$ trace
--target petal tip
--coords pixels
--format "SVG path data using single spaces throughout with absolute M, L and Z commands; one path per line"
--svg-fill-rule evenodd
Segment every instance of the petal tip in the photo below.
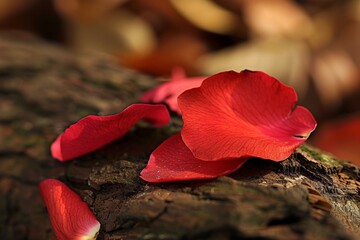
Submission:
M 86 234 L 79 239 L 83 240 L 95 240 L 97 237 L 99 233 L 101 225 L 99 221 L 95 222 L 93 226 L 89 228 L 87 232 L 84 233 Z
M 95 239 L 100 229 L 100 223 L 84 201 L 82 201 L 80 197 L 63 183 L 55 179 L 44 179 L 39 185 L 41 195 L 46 205 L 53 229 L 58 240 L 75 239 Z
M 65 159 L 63 157 L 61 150 L 61 139 L 62 135 L 63 134 L 59 135 L 55 141 L 51 144 L 50 148 L 52 157 L 58 160 L 59 161 L 65 161 Z

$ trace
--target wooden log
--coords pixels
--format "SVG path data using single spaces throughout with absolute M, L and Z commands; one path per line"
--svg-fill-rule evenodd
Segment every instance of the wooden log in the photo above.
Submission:
M 305 144 L 299 148 L 285 161 L 279 163 L 253 158 L 234 174 L 209 181 L 195 181 L 175 183 L 149 184 L 139 179 L 139 173 L 146 164 L 150 153 L 164 140 L 181 129 L 181 119 L 174 115 L 171 124 L 164 128 L 155 128 L 145 124 L 140 124 L 123 138 L 95 152 L 67 163 L 59 163 L 50 157 L 49 146 L 56 136 L 72 123 L 89 114 L 109 114 L 119 112 L 128 105 L 137 101 L 140 93 L 157 84 L 155 79 L 121 67 L 112 58 L 91 54 L 79 55 L 32 37 L 16 34 L 0 35 L 0 48 L 2 55 L 0 64 L 0 239 L 48 239 L 54 238 L 48 216 L 38 190 L 38 183 L 44 178 L 59 178 L 78 193 L 89 205 L 101 223 L 101 229 L 98 239 L 161 239 L 165 240 L 200 239 L 360 239 L 360 177 L 359 168 L 347 162 L 338 160 Z

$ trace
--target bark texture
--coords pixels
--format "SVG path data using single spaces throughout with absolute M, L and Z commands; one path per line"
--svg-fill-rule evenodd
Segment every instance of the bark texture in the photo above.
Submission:
M 156 80 L 133 71 L 119 67 L 113 59 L 97 55 L 76 55 L 58 47 L 31 37 L 11 34 L 0 36 L 0 50 L 2 54 L 0 64 L 0 239 L 48 239 L 54 238 L 48 216 L 38 190 L 38 183 L 45 178 L 58 178 L 77 192 L 89 205 L 102 225 L 98 239 L 142 239 L 146 240 L 219 239 L 360 239 L 360 169 L 344 161 L 340 161 L 307 145 L 300 146 L 287 160 L 280 163 L 252 158 L 237 172 L 215 180 L 160 184 L 148 184 L 139 179 L 139 173 L 146 164 L 150 153 L 164 140 L 180 130 L 182 120 L 174 116 L 170 125 L 164 128 L 154 128 L 142 123 L 123 138 L 96 152 L 67 163 L 60 163 L 51 158 L 49 148 L 51 143 L 67 126 L 88 114 L 109 114 L 119 112 L 128 105 L 137 101 L 140 93 L 156 84 Z

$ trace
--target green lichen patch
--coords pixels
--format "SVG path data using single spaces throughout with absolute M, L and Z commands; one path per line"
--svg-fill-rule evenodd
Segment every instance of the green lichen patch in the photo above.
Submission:
M 296 153 L 298 153 L 304 156 L 307 160 L 319 163 L 327 166 L 336 167 L 341 167 L 344 163 L 345 162 L 337 159 L 333 156 L 328 153 L 326 153 L 307 144 L 302 144 L 296 151 Z

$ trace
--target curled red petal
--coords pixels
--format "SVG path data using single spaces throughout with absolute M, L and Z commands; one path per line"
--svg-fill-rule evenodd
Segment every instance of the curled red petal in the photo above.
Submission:
M 151 182 L 166 182 L 190 180 L 210 179 L 225 175 L 235 171 L 239 168 L 246 162 L 247 158 L 232 159 L 220 161 L 215 161 L 211 162 L 207 161 L 203 161 L 195 158 L 191 152 L 182 141 L 180 134 L 171 137 L 162 143 L 151 155 L 147 166 L 141 171 L 141 178 L 146 181 Z
M 286 159 L 299 145 L 305 141 L 316 126 L 316 121 L 310 112 L 304 107 L 296 106 L 297 96 L 294 89 L 283 84 L 274 78 L 262 72 L 255 72 L 246 70 L 239 73 L 231 71 L 217 74 L 205 80 L 201 87 L 189 90 L 179 96 L 178 101 L 183 116 L 184 124 L 181 134 L 184 142 L 196 158 L 209 161 L 248 156 L 258 157 L 278 161 Z
M 184 72 L 180 69 L 176 69 L 173 73 L 171 80 L 143 94 L 140 100 L 145 103 L 164 103 L 168 105 L 171 110 L 180 114 L 181 114 L 180 110 L 177 103 L 177 99 L 180 94 L 189 89 L 199 87 L 203 80 L 207 77 L 196 77 L 186 78 Z
M 58 240 L 67 240 L 96 239 L 96 237 L 100 228 L 100 224 L 85 202 L 82 201 L 80 197 L 63 183 L 55 179 L 45 179 L 40 184 L 40 192 L 48 211 L 54 232 Z
M 65 132 L 59 135 L 51 147 L 52 156 L 60 161 L 66 161 L 86 154 L 98 149 L 111 142 L 121 137 L 127 133 L 129 129 L 142 119 L 156 126 L 166 125 L 170 119 L 169 113 L 164 105 L 156 104 L 157 105 L 147 104 L 132 104 L 121 112 L 117 114 L 109 116 L 98 116 L 90 115 L 80 120 L 65 130 Z

